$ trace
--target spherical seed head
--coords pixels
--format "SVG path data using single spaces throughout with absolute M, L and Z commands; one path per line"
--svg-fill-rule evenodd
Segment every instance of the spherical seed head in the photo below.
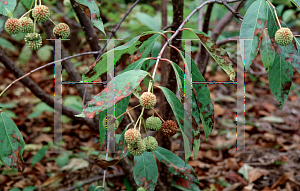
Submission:
M 70 29 L 68 25 L 64 23 L 60 23 L 54 27 L 53 32 L 54 36 L 57 38 L 65 39 L 69 37 L 70 33 Z
M 166 121 L 162 124 L 162 128 L 161 128 L 164 135 L 164 136 L 169 137 L 175 135 L 177 131 L 177 127 L 178 128 L 176 124 L 173 120 L 168 120 Z
M 44 22 L 48 20 L 50 16 L 50 12 L 48 7 L 44 5 L 38 5 L 37 7 L 36 5 L 32 11 L 32 17 L 38 22 Z
M 32 19 L 27 17 L 22 17 L 24 18 L 19 19 L 19 21 L 21 25 L 21 32 L 24 33 L 32 33 L 33 31 L 33 23 Z
M 149 130 L 157 131 L 161 128 L 162 124 L 162 122 L 159 117 L 156 117 L 152 116 L 146 119 L 146 128 Z
M 136 190 L 139 191 L 148 191 L 144 188 L 142 187 L 140 187 Z
M 158 143 L 156 139 L 152 136 L 149 136 L 145 138 L 144 137 L 143 141 L 145 145 L 147 153 L 148 152 L 150 152 L 155 151 L 158 146 Z
M 18 19 L 16 18 L 11 18 L 7 20 L 5 24 L 5 29 L 8 33 L 12 35 L 13 34 L 17 34 L 19 33 L 21 29 L 21 25 Z
M 128 151 L 134 156 L 138 156 L 142 154 L 142 152 L 143 154 L 146 148 L 144 143 L 140 138 L 139 140 L 130 144 L 128 144 Z
M 35 50 L 41 47 L 42 45 L 42 39 L 40 35 L 41 34 L 35 33 L 29 33 L 27 34 L 26 34 L 24 39 L 26 43 L 26 44 L 30 49 Z
M 137 141 L 141 140 L 141 136 L 140 132 L 136 129 L 130 129 L 126 131 L 124 137 L 127 143 L 130 144 L 137 142 Z
M 290 29 L 288 28 L 282 28 L 278 30 L 277 30 L 275 34 L 275 39 L 276 43 L 282 46 L 285 46 L 291 43 L 293 39 L 293 35 Z
M 156 103 L 156 97 L 153 93 L 149 92 L 145 92 L 141 95 L 140 99 L 140 103 L 145 109 L 149 109 L 154 107 Z
M 103 127 L 107 127 L 105 128 L 109 131 L 113 131 L 117 129 L 119 125 L 118 119 L 117 121 L 116 118 L 114 115 L 109 115 L 107 116 L 103 119 L 102 125 L 103 123 Z

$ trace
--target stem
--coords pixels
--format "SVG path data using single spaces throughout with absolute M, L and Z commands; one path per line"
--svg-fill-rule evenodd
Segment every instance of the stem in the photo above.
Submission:
M 139 132 L 140 130 L 141 123 L 142 119 L 141 121 L 143 114 L 143 113 L 145 109 L 146 108 L 143 108 L 139 118 L 140 119 L 139 124 Z
M 32 11 L 32 9 L 30 9 L 30 10 L 23 14 L 20 18 L 21 19 L 22 18 Z
M 148 140 L 148 135 L 147 130 L 145 125 L 144 123 L 144 127 L 146 134 Z
M 56 26 L 57 26 L 54 21 L 50 18 L 48 19 Z
M 34 29 L 33 33 L 35 33 L 36 25 L 36 19 L 34 19 Z
M 136 106 L 135 106 L 132 108 L 126 111 L 116 118 L 116 120 L 122 116 L 123 115 L 136 108 L 140 106 L 140 104 Z
M 35 0 L 35 6 L 37 6 L 37 0 Z
M 161 120 L 164 124 L 165 122 L 161 116 L 152 108 L 152 109 Z
M 273 8 L 275 15 L 277 21 L 280 28 L 282 28 L 277 15 L 275 6 L 268 0 L 266 0 L 271 6 Z
M 39 5 L 43 5 L 41 3 L 41 0 L 39 0 Z

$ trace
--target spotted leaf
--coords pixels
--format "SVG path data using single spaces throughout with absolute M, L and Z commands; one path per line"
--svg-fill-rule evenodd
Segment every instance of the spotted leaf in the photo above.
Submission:
M 220 66 L 227 74 L 229 76 L 230 80 L 234 81 L 235 77 L 235 72 L 232 65 L 233 65 L 232 61 L 231 61 L 227 52 L 222 48 L 218 47 L 214 41 L 205 33 L 204 32 L 193 29 L 188 28 L 183 30 L 188 30 L 192 32 L 197 35 L 200 40 L 202 44 L 206 49 L 212 57 Z
M 0 3 L 0 14 L 7 16 L 11 16 L 10 15 L 12 16 L 12 12 L 13 12 L 16 6 L 16 0 L 1 0 Z
M 157 148 L 153 153 L 157 159 L 159 161 L 163 163 L 168 166 L 169 171 L 175 175 L 179 176 L 187 180 L 192 181 L 197 183 L 199 182 L 197 177 L 192 167 L 184 162 L 181 158 L 172 152 L 168 150 L 158 146 Z
M 265 26 L 267 18 L 267 10 L 266 1 L 264 0 L 258 0 L 251 4 L 246 13 L 240 30 L 240 39 L 244 39 L 244 43 L 240 43 L 241 49 L 242 50 L 244 50 L 245 58 L 244 57 L 244 62 L 246 70 L 248 70 L 251 64 L 254 60 L 257 54 L 259 49 L 260 39 L 263 27 Z
M 25 145 L 22 135 L 19 130 L 18 128 L 11 118 L 9 118 L 1 109 L 0 112 L 0 156 L 4 163 L 11 168 L 20 172 L 24 172 L 25 165 L 22 156 Z
M 94 96 L 94 98 L 85 105 L 85 107 L 80 115 L 78 115 L 79 117 L 84 116 L 88 118 L 94 118 L 95 115 L 97 115 L 104 110 L 108 108 L 112 107 L 120 101 L 133 93 L 133 92 L 140 83 L 145 77 L 148 73 L 148 72 L 141 70 L 130 70 L 130 71 L 120 74 L 108 83 L 106 88 L 98 94 Z M 114 98 L 112 99 L 107 99 L 109 98 Z
M 134 177 L 135 180 L 137 185 L 151 191 L 154 191 L 158 176 L 158 170 L 156 161 L 152 153 L 150 152 L 144 152 L 142 155 L 134 157 L 134 167 L 133 171 Z
M 281 108 L 288 96 L 290 89 L 292 81 L 293 73 L 293 68 L 290 63 L 286 62 L 276 53 L 273 65 L 270 67 L 269 74 L 269 80 L 270 88 L 273 94 L 280 104 Z
M 90 12 L 88 16 L 90 17 L 92 25 L 99 29 L 99 30 L 105 34 L 105 32 L 102 20 L 100 16 L 100 12 L 99 9 L 94 1 L 95 0 L 76 0 L 78 3 L 88 7 L 88 8 Z

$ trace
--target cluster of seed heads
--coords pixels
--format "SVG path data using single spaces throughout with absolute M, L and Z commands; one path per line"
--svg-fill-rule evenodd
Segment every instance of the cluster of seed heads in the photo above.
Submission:
M 107 127 L 105 128 L 110 132 L 111 132 L 117 129 L 119 125 L 119 122 L 114 115 L 109 115 L 105 117 L 102 122 L 103 127 Z
M 21 33 L 27 33 L 24 38 L 26 44 L 30 49 L 35 50 L 41 47 L 42 45 L 42 39 L 40 35 L 41 34 L 36 33 L 35 30 L 35 22 L 44 22 L 50 19 L 50 11 L 48 7 L 44 5 L 37 5 L 27 13 L 27 17 L 26 14 L 19 19 L 15 18 L 10 18 L 6 21 L 5 26 L 5 30 L 11 35 L 13 35 Z M 53 33 L 56 38 L 67 39 L 70 34 L 70 29 L 68 25 L 64 23 L 59 23 L 54 27 L 53 32 Z M 29 12 L 32 12 L 32 16 L 33 20 L 29 17 Z

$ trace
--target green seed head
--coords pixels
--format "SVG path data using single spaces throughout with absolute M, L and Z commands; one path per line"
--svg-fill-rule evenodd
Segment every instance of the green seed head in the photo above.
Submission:
M 26 43 L 26 44 L 30 49 L 35 50 L 41 47 L 42 45 L 42 39 L 40 35 L 41 34 L 35 33 L 28 33 L 27 36 L 26 34 L 24 39 Z
M 32 11 L 32 17 L 38 22 L 43 22 L 47 21 L 50 17 L 50 12 L 48 7 L 44 5 L 38 5 L 37 7 L 36 5 Z
M 134 156 L 140 156 L 143 152 L 144 154 L 144 152 L 146 148 L 144 143 L 140 138 L 139 140 L 130 144 L 128 144 L 128 151 Z
M 21 30 L 21 24 L 17 18 L 11 18 L 7 20 L 5 24 L 5 29 L 8 33 L 12 35 L 14 34 L 18 34 Z
M 156 97 L 153 93 L 149 92 L 145 92 L 141 95 L 140 99 L 140 103 L 145 109 L 149 109 L 153 108 L 156 104 Z
M 291 43 L 293 39 L 293 35 L 290 29 L 288 28 L 282 28 L 278 30 L 277 31 L 275 34 L 275 39 L 276 43 L 282 46 L 286 46 Z
M 128 144 L 132 144 L 140 140 L 141 140 L 141 136 L 140 132 L 136 129 L 130 129 L 126 131 L 124 137 L 124 138 Z
M 54 27 L 53 32 L 54 36 L 57 38 L 63 39 L 67 39 L 69 37 L 70 33 L 70 29 L 68 25 L 64 23 L 60 23 Z
M 157 131 L 161 128 L 162 124 L 162 122 L 159 117 L 156 117 L 152 116 L 146 119 L 146 128 L 149 130 Z
M 157 140 L 152 136 L 149 136 L 145 138 L 144 137 L 143 141 L 145 145 L 147 153 L 148 152 L 150 152 L 155 151 L 158 146 Z
M 33 31 L 33 23 L 32 19 L 27 17 L 22 17 L 24 18 L 19 19 L 21 26 L 21 32 L 24 33 L 32 33 Z
M 136 190 L 139 191 L 148 191 L 144 188 L 142 187 L 140 187 Z

